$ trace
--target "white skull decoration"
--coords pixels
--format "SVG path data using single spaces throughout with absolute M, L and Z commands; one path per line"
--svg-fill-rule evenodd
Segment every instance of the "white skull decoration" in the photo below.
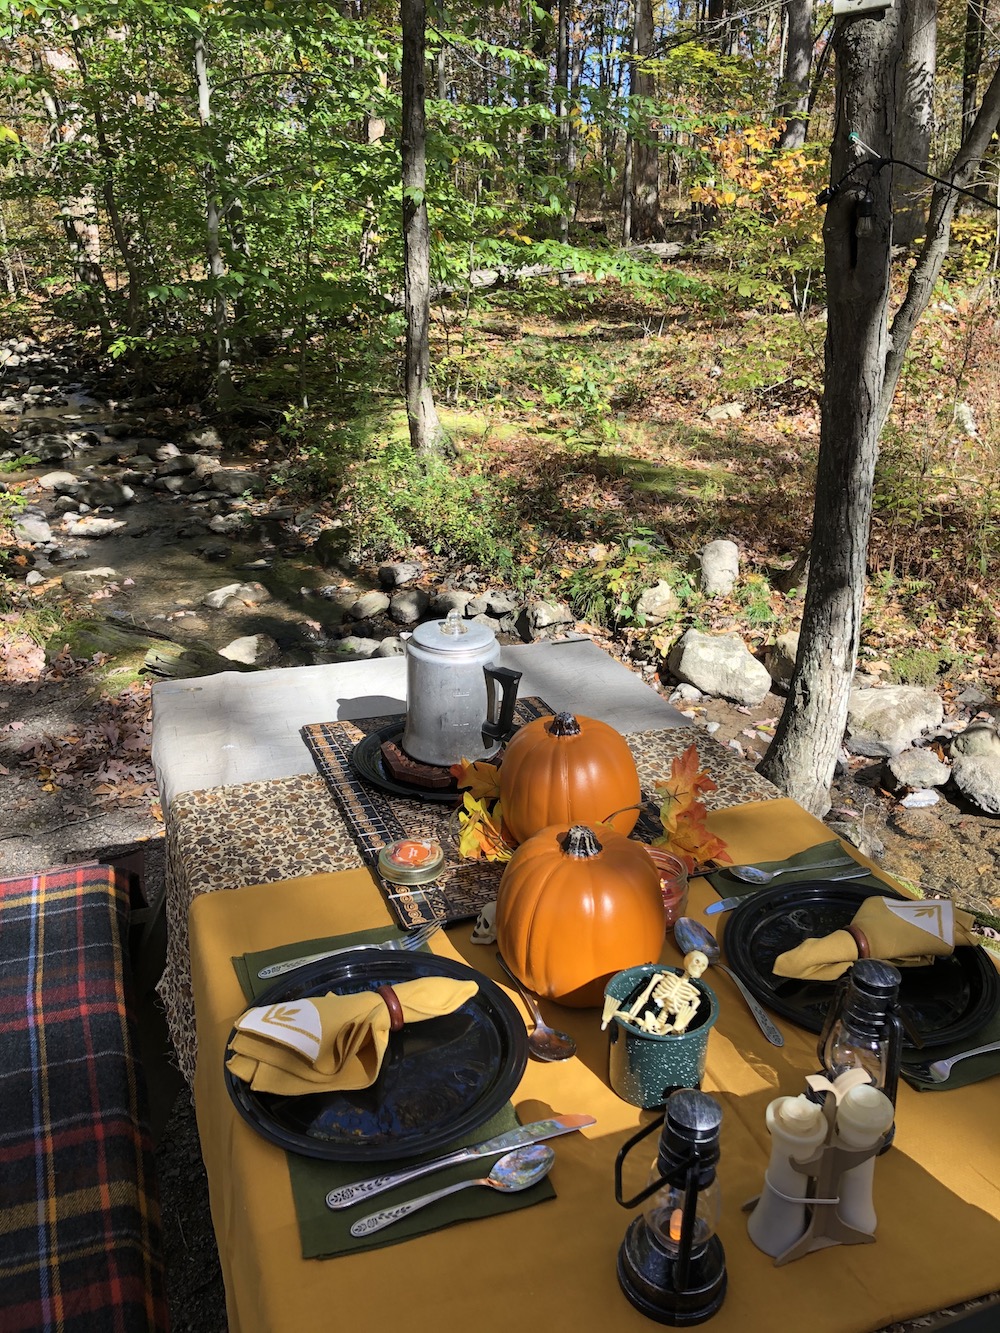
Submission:
M 496 902 L 492 901 L 484 906 L 477 919 L 471 934 L 471 941 L 476 944 L 487 945 L 495 943 L 496 939 L 496 928 L 495 924 L 496 910 Z

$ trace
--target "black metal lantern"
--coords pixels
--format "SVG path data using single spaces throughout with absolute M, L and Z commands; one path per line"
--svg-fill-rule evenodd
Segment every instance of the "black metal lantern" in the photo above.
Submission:
M 716 1232 L 721 1204 L 715 1168 L 719 1158 L 720 1105 L 707 1094 L 684 1088 L 669 1096 L 663 1118 L 648 1125 L 622 1147 L 615 1162 L 616 1202 L 627 1208 L 646 1202 L 642 1214 L 632 1221 L 619 1250 L 617 1268 L 619 1284 L 630 1302 L 646 1316 L 665 1325 L 686 1326 L 703 1322 L 715 1314 L 723 1302 L 727 1284 L 724 1250 Z M 662 1125 L 662 1133 L 649 1184 L 631 1200 L 622 1199 L 622 1165 L 630 1149 Z
M 895 1106 L 902 1049 L 903 1026 L 898 1010 L 898 995 L 901 979 L 899 971 L 890 964 L 874 959 L 859 959 L 841 979 L 825 1020 L 817 1048 L 824 1072 L 831 1080 L 850 1069 L 859 1068 L 868 1074 L 872 1084 L 886 1095 Z

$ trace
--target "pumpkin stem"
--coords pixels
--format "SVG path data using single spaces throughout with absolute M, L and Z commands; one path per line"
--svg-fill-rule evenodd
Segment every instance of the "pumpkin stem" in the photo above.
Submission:
M 555 714 L 548 729 L 549 734 L 553 736 L 574 736 L 581 734 L 581 728 L 575 716 L 568 711 Z
M 584 825 L 574 825 L 568 830 L 563 849 L 565 855 L 585 859 L 598 855 L 603 849 L 593 829 Z

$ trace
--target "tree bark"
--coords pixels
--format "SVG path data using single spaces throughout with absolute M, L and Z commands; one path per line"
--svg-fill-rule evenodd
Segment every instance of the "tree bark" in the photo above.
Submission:
M 976 117 L 976 103 L 979 75 L 985 50 L 986 34 L 986 11 L 988 0 L 967 0 L 963 54 L 962 121 L 962 138 L 966 138 Z
M 649 124 L 647 115 L 633 105 L 629 107 L 630 143 L 629 203 L 627 211 L 629 234 L 622 243 L 639 243 L 662 240 L 664 232 L 660 208 L 659 143 Z M 643 66 L 652 51 L 654 31 L 652 0 L 635 0 L 632 51 L 630 70 L 630 95 L 631 99 L 652 98 L 655 93 L 655 77 Z M 642 132 L 636 135 L 630 131 L 633 125 L 640 127 Z
M 775 737 L 759 770 L 812 813 L 821 816 L 830 808 L 829 791 L 846 725 L 851 681 L 859 639 L 888 339 L 887 318 L 892 230 L 888 180 L 872 171 L 870 185 L 876 207 L 871 234 L 858 237 L 856 211 L 860 192 L 853 184 L 840 190 L 828 204 L 824 232 L 828 309 L 824 390 L 810 569 L 796 667 Z M 890 155 L 894 104 L 894 70 L 900 56 L 901 36 L 898 11 L 890 9 L 880 21 L 857 16 L 842 23 L 835 34 L 837 73 L 837 127 L 832 154 L 832 178 L 836 182 L 866 154 L 847 138 L 852 130 L 879 154 Z
M 779 138 L 779 147 L 783 149 L 795 149 L 803 146 L 807 133 L 810 78 L 814 40 L 813 31 L 813 12 L 814 0 L 786 0 L 787 32 L 780 105 L 777 113 L 786 120 L 785 127 Z
M 891 155 L 924 171 L 928 170 L 932 129 L 937 37 L 937 0 L 905 0 L 902 25 L 903 66 L 898 85 L 895 139 Z M 929 183 L 927 178 L 898 165 L 893 174 L 894 243 L 909 246 L 924 233 Z
M 215 388 L 217 404 L 223 412 L 231 406 L 233 397 L 231 335 L 228 303 L 222 284 L 228 272 L 221 246 L 221 231 L 222 213 L 218 190 L 214 135 L 212 131 L 211 86 L 208 71 L 207 48 L 204 34 L 199 32 L 194 41 L 194 68 L 199 120 L 206 146 L 203 169 L 203 178 L 205 191 L 206 255 L 209 274 L 213 282 L 212 305 L 216 350 Z
M 429 327 L 430 319 L 430 235 L 425 195 L 426 183 L 425 59 L 426 37 L 426 0 L 401 0 L 403 48 L 402 59 L 402 209 L 404 252 L 404 303 L 406 323 L 405 374 L 405 397 L 411 444 L 417 454 L 443 453 L 444 436 L 437 414 L 430 383 Z

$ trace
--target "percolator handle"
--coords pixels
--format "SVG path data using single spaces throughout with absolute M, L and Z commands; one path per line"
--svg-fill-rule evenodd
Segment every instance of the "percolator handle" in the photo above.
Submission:
M 508 739 L 514 728 L 514 712 L 516 703 L 518 686 L 522 672 L 503 667 L 487 667 L 483 668 L 487 683 L 487 718 L 482 727 L 484 741 L 495 740 L 504 741 Z M 499 715 L 494 721 L 492 716 L 496 710 L 496 698 L 495 683 L 499 683 L 502 693 Z

